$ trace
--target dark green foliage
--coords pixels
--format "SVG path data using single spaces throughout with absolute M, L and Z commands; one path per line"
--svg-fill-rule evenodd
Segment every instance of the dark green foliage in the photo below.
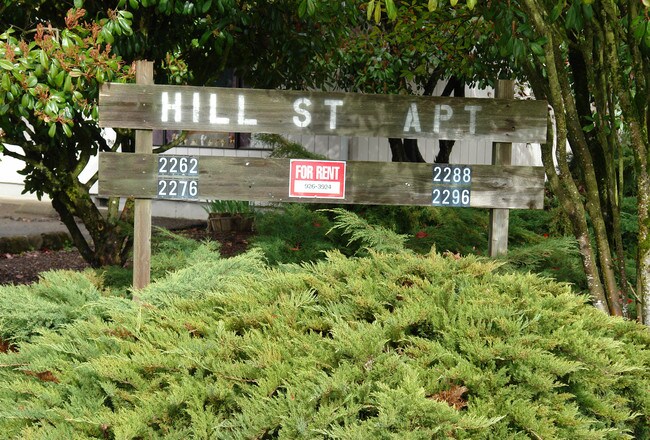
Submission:
M 343 237 L 348 239 L 347 245 L 348 251 L 352 250 L 355 255 L 365 254 L 371 250 L 379 252 L 401 252 L 405 251 L 405 244 L 406 236 L 398 234 L 386 228 L 373 225 L 353 213 L 342 208 L 333 208 L 335 209 L 323 210 L 334 215 L 334 224 L 328 233 L 337 231 L 341 233 Z
M 360 206 L 349 206 L 349 210 L 355 213 L 372 225 L 380 226 L 400 234 L 405 234 L 413 236 L 406 242 L 406 247 L 420 253 L 428 253 L 432 247 L 442 251 L 465 254 L 473 253 L 484 254 L 487 249 L 488 214 L 486 210 L 478 209 L 456 209 L 429 207 L 391 206 Z
M 21 345 L 17 353 L 0 354 L 0 428 L 3 438 L 189 439 L 312 438 L 318 439 L 433 438 L 511 439 L 526 438 L 649 438 L 650 390 L 650 335 L 642 325 L 602 315 L 566 287 L 532 275 L 498 274 L 495 263 L 435 254 L 369 252 L 367 257 L 351 258 L 332 251 L 319 263 L 268 268 L 259 251 L 221 260 L 208 247 L 195 249 L 185 268 L 171 273 L 138 293 L 142 303 L 118 301 L 54 331 L 49 330 Z M 23 297 L 37 296 L 38 286 L 25 289 Z M 70 289 L 65 276 L 56 283 L 59 289 Z
M 326 235 L 332 224 L 323 213 L 313 211 L 300 204 L 291 204 L 260 214 L 256 219 L 256 225 L 257 235 L 253 242 L 253 246 L 261 250 L 270 264 L 295 263 L 313 261 L 324 258 L 324 251 L 335 249 L 335 242 Z
M 281 135 L 273 134 L 258 134 L 256 138 L 273 149 L 269 157 L 276 158 L 301 159 L 312 159 L 319 160 L 326 159 L 325 156 L 309 151 L 299 143 L 290 141 Z
M 562 282 L 570 283 L 575 291 L 586 292 L 588 288 L 578 248 L 574 238 L 568 237 L 548 237 L 536 243 L 511 248 L 506 255 L 501 258 L 505 263 L 500 270 L 505 271 L 516 271 L 526 273 L 530 272 Z

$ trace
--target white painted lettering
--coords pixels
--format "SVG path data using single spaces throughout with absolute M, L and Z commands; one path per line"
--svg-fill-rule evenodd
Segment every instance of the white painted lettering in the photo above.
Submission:
M 209 111 L 209 120 L 211 124 L 229 124 L 229 118 L 217 116 L 217 94 L 210 94 Z
M 161 122 L 168 122 L 169 118 L 168 112 L 173 109 L 174 113 L 174 122 L 181 122 L 181 93 L 179 92 L 175 93 L 175 100 L 174 104 L 169 104 L 169 97 L 168 92 L 162 92 L 161 97 L 162 103 L 162 107 Z
M 192 119 L 194 123 L 198 123 L 199 121 L 200 109 L 200 95 L 198 92 L 194 92 L 196 93 L 193 93 L 193 106 L 192 113 L 193 119 Z
M 303 120 L 297 116 L 293 116 L 293 122 L 297 127 L 302 128 L 309 126 L 311 122 L 312 117 L 310 112 L 301 106 L 311 106 L 311 101 L 307 98 L 299 98 L 294 102 L 293 107 L 296 113 L 304 118 Z
M 478 105 L 468 105 L 464 107 L 465 110 L 470 112 L 469 130 L 470 134 L 475 134 L 476 130 L 476 113 L 481 110 L 482 110 L 482 106 Z
M 312 180 L 313 178 L 313 166 L 309 165 L 296 165 L 296 179 L 301 180 Z
M 257 119 L 249 119 L 245 118 L 245 95 L 238 95 L 238 125 L 257 125 Z
M 326 99 L 324 102 L 325 105 L 330 106 L 330 116 L 329 129 L 332 130 L 336 129 L 337 121 L 337 107 L 343 105 L 343 100 L 334 100 Z
M 338 180 L 339 168 L 334 166 L 316 166 L 316 180 Z
M 440 133 L 440 121 L 448 121 L 452 118 L 453 114 L 453 109 L 448 105 L 436 105 L 434 112 L 434 120 L 433 133 L 438 134 Z M 443 115 L 441 114 L 441 110 L 444 110 L 445 114 Z
M 421 132 L 421 128 L 418 110 L 416 103 L 411 103 L 410 107 L 406 116 L 403 132 L 410 132 L 410 128 L 414 128 L 416 133 Z

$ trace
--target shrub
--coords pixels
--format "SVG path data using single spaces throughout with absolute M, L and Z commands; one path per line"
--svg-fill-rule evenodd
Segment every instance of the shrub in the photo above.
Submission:
M 39 282 L 31 286 L 23 285 L 12 285 L 0 286 L 0 339 L 7 343 L 16 344 L 28 340 L 45 329 L 57 329 L 69 323 L 87 316 L 98 310 L 89 310 L 87 306 L 90 303 L 98 304 L 102 298 L 101 290 L 101 280 L 96 277 L 91 270 L 82 273 L 69 271 L 51 271 L 41 275 Z
M 270 264 L 309 262 L 324 258 L 324 251 L 335 249 L 335 242 L 326 234 L 330 227 L 331 223 L 323 213 L 313 211 L 300 204 L 291 204 L 260 214 L 256 220 L 257 235 L 252 240 L 253 247 L 261 250 Z
M 499 258 L 505 263 L 500 270 L 505 271 L 516 271 L 525 273 L 530 272 L 562 282 L 570 283 L 575 291 L 582 292 L 588 292 L 587 282 L 578 247 L 575 239 L 568 237 L 549 238 L 536 243 L 510 248 L 507 254 Z
M 258 251 L 226 260 L 202 252 L 183 269 L 167 275 L 139 293 L 142 303 L 109 307 L 102 317 L 91 314 L 56 331 L 48 330 L 21 346 L 19 352 L 0 355 L 0 430 L 6 438 L 226 439 L 273 438 L 365 439 L 370 438 L 650 438 L 650 335 L 643 326 L 601 314 L 565 286 L 530 275 L 496 273 L 497 263 L 437 254 L 385 253 L 369 250 L 366 257 L 350 258 L 332 251 L 323 262 L 269 268 Z

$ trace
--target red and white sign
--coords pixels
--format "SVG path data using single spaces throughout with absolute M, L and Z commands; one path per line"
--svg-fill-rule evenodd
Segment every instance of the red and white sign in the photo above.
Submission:
M 292 159 L 290 162 L 290 182 L 289 197 L 333 198 L 341 199 L 345 198 L 345 186 L 346 162 L 342 161 L 334 161 L 312 160 Z

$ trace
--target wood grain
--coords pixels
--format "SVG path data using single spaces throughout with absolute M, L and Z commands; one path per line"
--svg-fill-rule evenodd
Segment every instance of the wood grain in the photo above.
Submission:
M 498 208 L 490 209 L 488 239 L 488 254 L 491 258 L 507 254 L 508 244 L 509 218 L 509 210 Z M 510 165 L 512 162 L 512 144 L 504 142 L 494 142 L 492 145 L 492 158 L 491 163 L 494 165 Z M 497 99 L 512 99 L 514 96 L 514 80 L 498 80 L 495 92 Z
M 289 185 L 290 163 L 288 159 L 271 159 L 199 156 L 198 199 L 224 199 L 275 202 L 288 202 L 430 206 L 432 202 L 432 164 L 379 162 L 347 162 L 346 199 L 298 198 L 289 198 Z M 484 208 L 543 209 L 544 171 L 539 167 L 474 165 L 472 169 L 471 200 L 470 206 Z M 99 153 L 99 193 L 103 196 L 123 196 L 155 198 L 157 193 L 157 156 L 143 154 Z
M 151 250 L 151 229 L 152 223 L 151 204 L 151 200 L 136 198 L 134 206 L 134 237 L 133 260 L 133 289 L 140 289 L 146 287 L 150 282 Z M 135 149 L 136 153 L 141 153 L 148 156 L 152 155 L 153 142 L 152 131 L 148 130 L 136 130 L 135 137 Z M 148 61 L 136 61 L 136 80 L 138 84 L 153 84 L 153 63 Z
M 546 101 L 442 97 L 428 97 L 405 95 L 382 95 L 347 93 L 198 87 L 186 86 L 146 85 L 109 83 L 101 88 L 99 102 L 99 120 L 102 127 L 154 129 L 319 135 L 449 139 L 462 140 L 474 139 L 501 142 L 545 142 L 548 112 Z

